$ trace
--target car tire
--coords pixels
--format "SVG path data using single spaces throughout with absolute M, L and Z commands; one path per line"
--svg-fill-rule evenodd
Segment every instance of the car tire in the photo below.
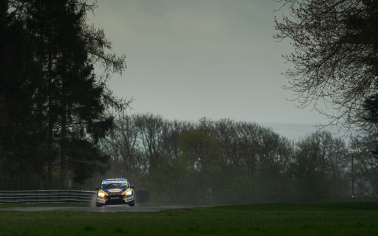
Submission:
M 96 203 L 96 207 L 102 207 L 104 205 L 102 204 Z
M 135 206 L 135 202 L 134 201 L 131 203 L 129 203 L 129 206 L 133 206 L 131 207 Z

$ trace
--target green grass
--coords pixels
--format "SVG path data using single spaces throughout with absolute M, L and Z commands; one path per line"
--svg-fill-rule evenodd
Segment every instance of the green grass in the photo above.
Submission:
M 31 212 L 0 211 L 0 235 L 78 235 L 82 236 L 89 235 L 223 235 L 354 235 L 378 235 L 378 203 L 340 203 L 336 204 L 278 204 L 231 206 L 222 206 L 206 208 L 183 209 L 146 213 L 125 212 L 105 213 L 61 211 Z

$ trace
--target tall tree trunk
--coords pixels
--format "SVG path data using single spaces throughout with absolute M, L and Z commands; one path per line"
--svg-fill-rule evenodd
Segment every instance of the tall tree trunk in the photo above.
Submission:
M 66 173 L 67 168 L 66 153 L 66 144 L 65 146 L 66 140 L 66 125 L 67 127 L 66 117 L 62 118 L 62 122 L 61 141 L 61 149 L 60 156 L 61 160 L 60 173 L 60 187 L 61 189 L 65 189 Z
M 62 103 L 61 126 L 61 134 L 60 157 L 61 161 L 60 172 L 60 187 L 61 189 L 65 189 L 66 173 L 67 166 L 66 162 L 66 144 L 67 124 L 67 118 L 66 111 L 67 107 L 64 96 L 66 95 L 65 88 L 65 81 L 63 78 L 62 85 L 62 98 L 63 96 Z
M 54 158 L 53 157 L 53 122 L 52 99 L 52 93 L 53 95 L 52 88 L 52 57 L 51 53 L 49 53 L 48 64 L 48 124 L 48 151 L 49 157 L 48 155 L 47 166 L 47 189 L 51 189 L 52 187 L 52 163 Z
M 43 108 L 42 95 L 40 90 L 38 94 L 37 107 L 37 113 L 36 117 L 38 124 L 38 131 L 39 135 L 37 136 L 38 140 L 37 143 L 38 147 L 42 149 L 43 145 L 44 144 L 42 144 L 45 139 L 44 133 L 44 129 L 43 120 L 44 120 L 43 113 Z M 38 189 L 43 189 L 45 188 L 46 172 L 45 174 L 46 168 L 45 164 L 44 162 L 42 169 L 42 170 L 39 176 L 38 183 Z

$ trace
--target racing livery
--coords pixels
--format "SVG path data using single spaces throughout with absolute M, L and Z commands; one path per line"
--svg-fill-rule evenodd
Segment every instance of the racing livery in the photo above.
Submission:
M 134 185 L 130 185 L 126 178 L 115 178 L 113 179 L 106 179 L 102 180 L 100 187 L 96 187 L 97 192 L 96 197 L 96 206 L 99 206 L 115 204 L 127 204 L 130 206 L 135 206 L 134 197 L 134 190 L 133 192 Z

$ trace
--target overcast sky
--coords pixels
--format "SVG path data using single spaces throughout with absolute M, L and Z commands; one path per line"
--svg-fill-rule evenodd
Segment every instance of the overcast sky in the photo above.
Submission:
M 116 96 L 134 100 L 131 105 L 133 113 L 149 113 L 159 115 L 168 120 L 196 121 L 204 117 L 214 120 L 228 118 L 237 121 L 255 122 L 262 125 L 275 124 L 277 130 L 277 124 L 292 124 L 286 127 L 287 136 L 294 135 L 303 136 L 314 130 L 310 125 L 327 122 L 323 116 L 310 109 L 299 109 L 296 102 L 287 100 L 293 99 L 292 93 L 281 87 L 289 82 L 282 74 L 289 66 L 280 55 L 291 52 L 289 42 L 276 42 L 273 37 L 274 31 L 274 14 L 280 18 L 283 12 L 274 12 L 280 5 L 271 0 L 98 0 L 98 6 L 91 20 L 96 27 L 104 29 L 106 37 L 112 42 L 114 53 L 126 55 L 127 70 L 121 75 L 114 75 L 109 84 Z M 301 124 L 302 129 L 298 130 L 298 126 L 294 129 L 294 124 Z

